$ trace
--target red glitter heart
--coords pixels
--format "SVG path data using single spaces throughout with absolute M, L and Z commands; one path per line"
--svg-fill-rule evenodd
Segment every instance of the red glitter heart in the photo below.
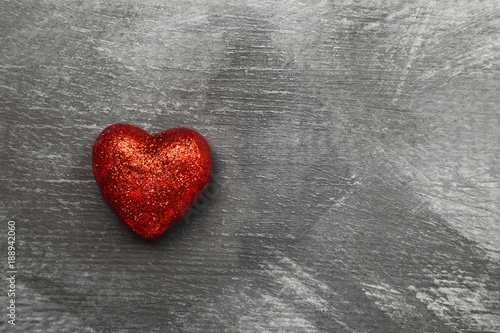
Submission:
M 210 147 L 204 137 L 196 131 L 186 128 L 173 128 L 153 136 L 138 127 L 126 124 L 115 124 L 104 129 L 96 140 L 93 150 L 93 167 L 95 178 L 106 202 L 123 223 L 144 239 L 153 239 L 162 234 L 187 212 L 205 188 L 210 178 L 212 167 L 212 159 Z

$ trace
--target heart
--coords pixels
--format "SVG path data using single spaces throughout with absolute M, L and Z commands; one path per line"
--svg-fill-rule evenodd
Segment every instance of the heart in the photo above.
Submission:
M 92 160 L 95 178 L 105 200 L 121 221 L 142 238 L 153 239 L 162 234 L 185 214 L 204 190 L 210 178 L 212 167 L 212 157 L 209 145 L 202 135 L 189 128 L 173 128 L 155 135 L 151 135 L 140 128 L 132 125 L 119 123 L 109 126 L 102 131 L 94 144 Z

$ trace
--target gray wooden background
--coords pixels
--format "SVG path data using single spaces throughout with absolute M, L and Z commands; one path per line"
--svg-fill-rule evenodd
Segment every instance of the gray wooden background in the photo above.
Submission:
M 227 0 L 209 1 L 1 0 L 0 9 L 1 250 L 3 259 L 0 331 L 11 332 L 500 332 L 500 72 L 500 3 L 496 1 L 371 1 Z M 116 122 L 135 124 L 154 134 L 181 125 L 201 132 L 213 147 L 214 171 L 207 196 L 180 222 L 155 242 L 141 241 L 117 220 L 102 198 L 93 177 L 91 165 L 92 144 L 102 129 Z M 7 223 L 16 220 L 17 276 L 16 284 L 17 326 L 7 325 Z

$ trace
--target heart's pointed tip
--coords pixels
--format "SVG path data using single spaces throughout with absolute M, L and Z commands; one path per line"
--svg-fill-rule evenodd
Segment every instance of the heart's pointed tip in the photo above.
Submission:
M 144 224 L 140 224 L 134 228 L 131 224 L 130 226 L 127 221 L 122 221 L 128 228 L 131 231 L 137 236 L 142 239 L 148 241 L 159 239 L 163 235 L 174 225 L 177 223 L 175 222 L 169 222 L 165 223 L 164 221 L 161 223 L 154 223 L 152 224 L 148 223 L 144 223 L 149 225 L 148 227 L 144 227 Z
M 146 241 L 152 241 L 158 239 L 163 233 L 155 235 L 146 235 L 135 232 L 136 235 L 140 238 Z

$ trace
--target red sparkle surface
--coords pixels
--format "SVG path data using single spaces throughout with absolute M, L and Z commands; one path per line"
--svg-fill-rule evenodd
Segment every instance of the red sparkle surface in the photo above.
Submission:
M 115 124 L 104 129 L 96 140 L 93 150 L 93 168 L 95 177 L 104 199 L 120 220 L 142 238 L 151 239 L 158 237 L 183 216 L 194 203 L 205 188 L 210 178 L 212 167 L 212 159 L 210 147 L 204 137 L 196 131 L 186 128 L 173 128 L 155 135 L 151 135 L 138 127 L 126 124 Z

